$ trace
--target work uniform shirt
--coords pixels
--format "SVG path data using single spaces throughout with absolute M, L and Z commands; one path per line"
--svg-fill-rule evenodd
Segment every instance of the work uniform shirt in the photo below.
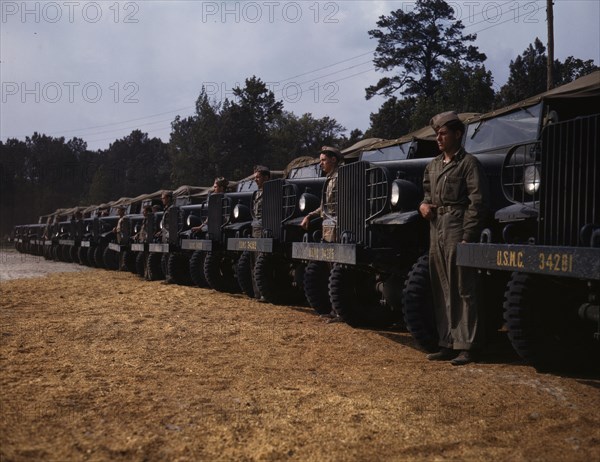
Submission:
M 424 194 L 423 203 L 437 205 L 435 212 L 438 217 L 447 213 L 460 212 L 463 233 L 461 239 L 471 243 L 478 239 L 485 220 L 488 207 L 488 188 L 487 179 L 479 162 L 475 157 L 467 153 L 461 148 L 449 163 L 444 163 L 444 155 L 442 154 L 434 159 L 425 169 L 423 184 Z
M 161 232 L 162 242 L 166 243 L 167 241 L 168 243 L 169 235 L 169 219 L 170 209 L 172 208 L 172 204 L 171 204 L 167 206 L 167 207 L 164 211 L 161 221 Z
M 327 180 L 325 194 L 322 200 L 320 207 L 309 214 L 310 217 L 320 216 L 324 219 L 322 227 L 322 237 L 325 242 L 335 242 L 337 238 L 337 190 L 338 170 L 337 165 L 334 170 L 327 175 Z
M 488 188 L 487 179 L 478 160 L 461 149 L 449 162 L 445 164 L 443 154 L 435 158 L 426 168 L 423 181 L 424 193 L 424 203 L 437 205 L 430 223 L 430 243 L 429 260 L 430 274 L 436 324 L 439 336 L 439 345 L 448 348 L 467 350 L 478 347 L 481 340 L 482 330 L 480 312 L 480 287 L 476 270 L 472 268 L 460 267 L 456 266 L 456 246 L 461 241 L 473 242 L 477 240 L 483 227 L 488 207 Z
M 314 217 L 319 216 L 324 217 L 335 218 L 337 215 L 337 189 L 338 169 L 337 167 L 327 175 L 327 184 L 324 199 L 322 197 L 321 205 L 315 210 L 310 213 L 309 216 Z

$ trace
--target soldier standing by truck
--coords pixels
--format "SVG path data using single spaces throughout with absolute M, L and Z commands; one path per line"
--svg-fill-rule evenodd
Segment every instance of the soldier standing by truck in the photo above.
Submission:
M 479 162 L 475 157 L 465 152 L 461 144 L 465 128 L 455 112 L 445 112 L 432 117 L 430 124 L 436 132 L 437 143 L 442 154 L 435 158 L 426 168 L 423 181 L 424 199 L 419 208 L 421 215 L 430 222 L 430 273 L 434 304 L 435 320 L 439 336 L 440 351 L 427 355 L 428 360 L 451 360 L 452 365 L 463 365 L 474 361 L 476 352 L 480 348 L 483 331 L 479 290 L 476 270 L 456 266 L 456 250 L 458 242 L 476 242 L 482 230 L 488 207 L 489 196 L 487 179 Z
M 270 180 L 271 176 L 270 170 L 267 167 L 260 165 L 254 167 L 254 180 L 258 188 L 258 189 L 254 195 L 252 204 L 253 214 L 254 218 L 260 222 L 262 218 L 262 199 L 264 184 L 266 181 Z M 253 237 L 259 238 L 262 236 L 258 235 Z
M 226 178 L 221 176 L 214 179 L 213 188 L 211 194 L 222 194 L 227 192 L 227 188 L 229 184 L 229 182 Z M 204 226 L 205 228 L 208 217 L 206 217 L 201 225 L 190 228 L 193 233 L 198 233 L 202 231 Z
M 337 230 L 337 190 L 338 170 L 342 157 L 341 151 L 337 148 L 326 146 L 322 146 L 319 157 L 321 170 L 325 173 L 327 177 L 324 195 L 319 207 L 305 216 L 302 221 L 300 226 L 308 231 L 311 219 L 319 217 L 323 217 L 322 232 L 322 239 L 327 242 L 335 242 Z M 313 267 L 305 274 L 305 278 L 314 273 L 313 283 L 311 284 L 305 279 L 305 283 L 310 285 L 318 284 L 314 279 L 318 273 L 317 267 L 324 266 L 327 272 L 330 268 L 326 267 L 327 263 L 317 262 L 312 262 Z M 332 308 L 330 312 L 322 315 L 328 323 L 339 322 L 343 320 L 337 311 Z M 327 286 L 321 286 L 323 291 L 327 290 Z M 311 305 L 314 303 L 309 300 Z
M 327 176 L 328 181 L 326 187 L 325 198 L 320 207 L 306 215 L 301 223 L 302 228 L 308 230 L 310 219 L 327 215 L 331 218 L 335 219 L 337 212 L 337 182 L 338 168 L 342 158 L 342 155 L 339 149 L 327 146 L 322 146 L 320 153 L 320 165 L 322 170 Z M 334 242 L 336 237 L 334 227 L 327 231 L 324 226 L 323 235 L 323 239 L 328 242 Z

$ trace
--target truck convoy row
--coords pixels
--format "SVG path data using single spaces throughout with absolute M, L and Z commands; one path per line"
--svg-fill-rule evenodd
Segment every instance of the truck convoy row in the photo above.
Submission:
M 182 186 L 173 192 L 174 202 L 166 221 L 159 210 L 144 217 L 143 208 L 159 204 L 162 191 L 94 206 L 62 209 L 41 218 L 37 224 L 16 226 L 13 237 L 17 250 L 53 259 L 116 270 L 125 269 L 151 280 L 166 278 L 175 283 L 196 285 L 226 292 L 239 292 L 276 304 L 308 304 L 322 315 L 334 310 L 350 325 L 405 325 L 419 346 L 428 351 L 437 347 L 428 270 L 428 223 L 419 216 L 418 208 L 423 196 L 422 183 L 425 167 L 438 152 L 434 131 L 428 127 L 394 140 L 366 139 L 343 151 L 344 163 L 338 170 L 337 203 L 324 208 L 338 212 L 310 222 L 308 231 L 301 227 L 302 219 L 326 200 L 326 181 L 316 158 L 298 158 L 264 185 L 261 217 L 251 211 L 257 188 L 251 176 L 233 184 L 230 192 L 211 194 L 209 188 Z M 466 125 L 464 149 L 479 159 L 490 181 L 493 214 L 478 243 L 458 244 L 457 264 L 478 268 L 485 286 L 487 319 L 491 329 L 507 330 L 511 344 L 520 356 L 540 370 L 563 368 L 575 365 L 598 368 L 600 344 L 600 71 L 560 87 L 487 114 L 460 114 Z M 119 234 L 114 232 L 120 207 L 126 210 Z M 324 240 L 322 229 L 336 228 L 332 242 Z M 141 223 L 145 223 L 145 239 L 139 239 Z

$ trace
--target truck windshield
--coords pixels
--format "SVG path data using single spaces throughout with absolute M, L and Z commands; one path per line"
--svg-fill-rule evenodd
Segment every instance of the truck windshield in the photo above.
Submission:
M 315 164 L 309 165 L 297 168 L 291 170 L 288 176 L 289 179 L 314 178 L 319 178 L 322 174 L 322 172 L 319 164 L 317 163 Z
M 400 144 L 370 151 L 366 151 L 361 154 L 361 160 L 371 162 L 375 162 L 399 160 L 404 160 L 408 158 L 412 141 L 411 141 Z
M 473 122 L 467 126 L 465 144 L 465 150 L 470 153 L 475 153 L 493 150 L 528 141 L 535 141 L 538 136 L 538 132 L 542 103 L 536 105 L 528 108 L 521 108 L 513 112 L 491 119 Z

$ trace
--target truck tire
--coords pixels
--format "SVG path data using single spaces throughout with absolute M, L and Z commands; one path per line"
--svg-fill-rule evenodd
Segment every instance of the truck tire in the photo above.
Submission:
M 60 261 L 60 246 L 58 245 L 53 245 L 52 248 L 52 259 L 55 261 Z
M 206 287 L 208 285 L 204 276 L 204 263 L 206 252 L 200 250 L 196 250 L 192 255 L 189 262 L 189 271 L 191 279 L 194 284 L 199 287 Z
M 80 263 L 78 249 L 78 248 L 74 246 L 70 246 L 70 258 L 73 263 L 81 264 Z
M 328 282 L 330 270 L 328 264 L 324 262 L 311 261 L 306 266 L 303 281 L 305 297 L 311 307 L 319 314 L 329 314 L 332 309 L 329 295 Z
M 148 280 L 152 281 L 165 279 L 165 275 L 162 266 L 162 259 L 163 255 L 160 253 L 149 253 L 146 262 L 146 273 Z
M 119 262 L 120 254 L 115 252 L 108 247 L 106 247 L 103 252 L 103 257 L 104 267 L 109 270 L 113 270 L 114 271 L 119 270 Z
M 435 322 L 429 271 L 429 255 L 422 255 L 413 266 L 406 279 L 402 299 L 402 306 L 406 327 L 419 347 L 428 352 L 432 352 L 437 351 L 439 339 Z
M 232 260 L 221 252 L 217 251 L 218 252 L 207 252 L 204 263 L 204 274 L 208 285 L 213 289 L 222 292 L 235 293 L 239 293 L 240 289 L 236 277 Z
M 255 292 L 253 282 L 253 254 L 246 251 L 241 254 L 237 264 L 237 280 L 242 292 L 250 298 L 255 298 Z
M 181 285 L 191 285 L 192 283 L 190 276 L 189 269 L 189 259 L 186 254 L 178 253 L 171 253 L 168 258 L 168 273 L 171 278 L 171 282 Z
M 144 252 L 137 252 L 137 254 L 135 257 L 135 272 L 139 277 L 143 278 L 145 277 L 146 269 L 146 253 Z
M 540 371 L 547 371 L 551 370 L 577 372 L 598 367 L 600 360 L 599 344 L 593 340 L 594 322 L 579 319 L 577 311 L 584 300 L 578 295 L 585 293 L 585 282 L 553 278 L 546 276 L 526 274 L 514 272 L 511 276 L 506 289 L 504 303 L 504 317 L 508 330 L 508 337 L 515 351 L 526 361 Z
M 84 247 L 80 247 L 77 249 L 78 253 L 78 258 L 79 262 L 81 265 L 90 266 L 88 259 L 88 248 Z
M 329 293 L 332 307 L 343 320 L 352 326 L 386 327 L 393 323 L 393 311 L 386 304 L 382 304 L 382 294 L 377 291 L 377 273 L 361 271 L 353 267 L 345 267 L 339 264 L 335 264 L 330 272 L 329 285 Z
M 136 254 L 130 250 L 126 250 L 121 253 L 121 259 L 122 263 L 121 267 L 130 272 L 136 274 Z
M 59 246 L 60 252 L 59 257 L 61 261 L 68 263 L 72 263 L 70 251 L 70 246 L 62 245 Z
M 94 263 L 95 267 L 100 268 L 105 268 L 104 263 L 103 256 L 105 247 L 101 245 L 97 245 L 94 249 Z

